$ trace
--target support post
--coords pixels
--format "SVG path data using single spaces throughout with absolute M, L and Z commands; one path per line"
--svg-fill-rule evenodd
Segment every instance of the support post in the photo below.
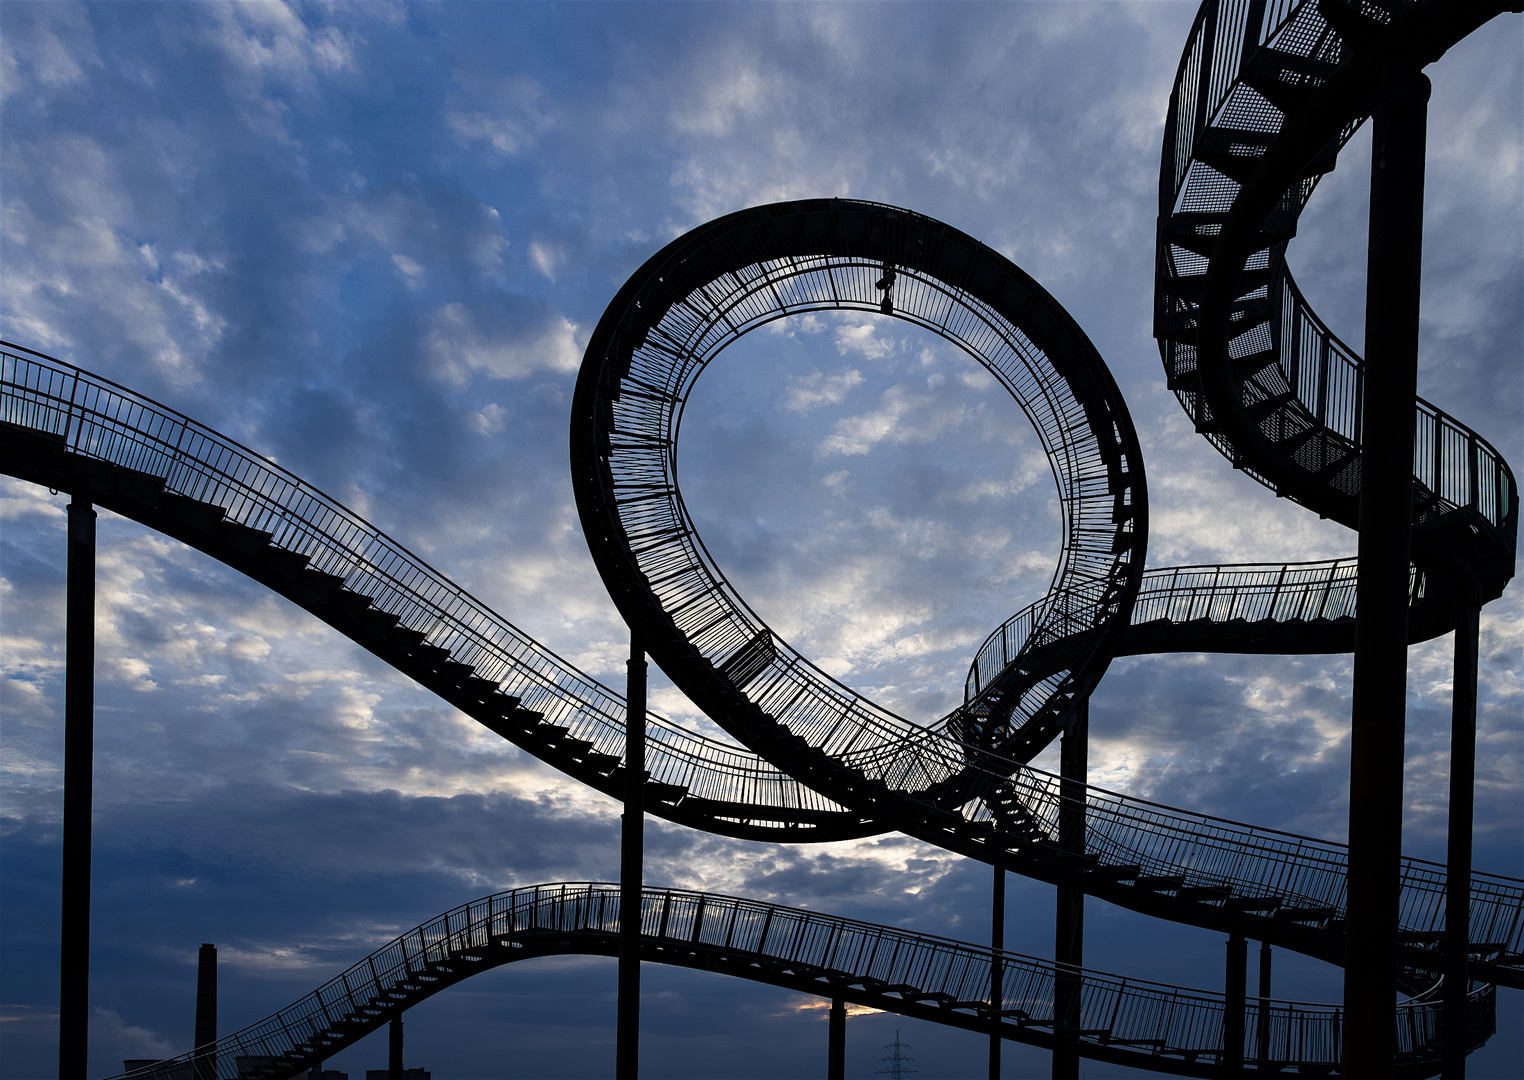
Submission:
M 1469 918 L 1473 828 L 1479 626 L 1479 608 L 1473 597 L 1461 610 L 1456 629 L 1452 703 L 1452 732 L 1449 790 L 1444 992 L 1443 997 L 1442 1080 L 1464 1080 L 1466 1057 L 1471 1041 L 1467 968 L 1469 949 Z
M 1223 1025 L 1223 1048 L 1220 1075 L 1226 1080 L 1242 1077 L 1245 1062 L 1244 1045 L 1246 1022 L 1247 946 L 1245 938 L 1239 934 L 1232 934 L 1227 941 Z
M 1269 943 L 1261 941 L 1259 953 L 1258 986 L 1259 1009 L 1256 1038 L 1256 1056 L 1261 1069 L 1270 1070 L 1270 1002 L 1272 990 L 1272 951 Z
M 388 1074 L 389 1080 L 403 1080 L 404 1069 L 403 1060 L 403 1023 L 402 1014 L 398 1013 L 390 1022 L 388 1036 Z
M 621 882 L 616 1063 L 616 1080 L 638 1080 L 641 909 L 643 877 L 643 838 L 646 732 L 645 724 L 647 667 L 641 637 L 632 629 L 630 658 L 627 663 L 627 702 L 625 772 L 625 801 L 621 833 Z
M 1409 582 L 1426 117 L 1430 81 L 1419 71 L 1391 73 L 1379 92 L 1373 116 L 1373 149 L 1367 281 L 1366 341 L 1358 552 L 1357 619 L 1353 673 L 1344 999 L 1343 1075 L 1349 1080 L 1383 1080 L 1390 1075 L 1395 1058 L 1396 934 L 1398 926 Z
M 91 843 L 93 792 L 93 702 L 96 514 L 88 501 L 75 497 L 67 508 L 66 655 L 60 971 L 59 1080 L 86 1080 L 88 1044 L 88 1000 L 91 894 Z
M 846 1013 L 844 1000 L 840 998 L 833 998 L 829 1014 L 828 1053 L 828 1080 L 845 1080 L 845 1027 Z
M 1059 966 L 1055 981 L 1055 1047 L 1052 1063 L 1052 1080 L 1079 1080 L 1078 1030 L 1081 1025 L 1082 984 L 1077 970 L 1083 966 L 1084 891 L 1076 886 L 1060 885 L 1057 890 L 1055 948 L 1055 961 Z M 1085 850 L 1086 781 L 1088 777 L 1088 693 L 1076 701 L 1070 725 L 1062 737 L 1060 751 L 1059 849 L 1064 853 L 1083 854 Z
M 990 1015 L 994 1024 L 990 1036 L 988 1071 L 989 1080 L 1000 1080 L 1001 1068 L 1002 1036 L 999 1027 L 1002 1021 L 1003 999 L 1003 963 L 1000 954 L 1004 948 L 1006 873 L 1005 868 L 997 863 L 993 868 L 993 881 L 991 915 L 991 947 L 992 951 L 990 981 Z

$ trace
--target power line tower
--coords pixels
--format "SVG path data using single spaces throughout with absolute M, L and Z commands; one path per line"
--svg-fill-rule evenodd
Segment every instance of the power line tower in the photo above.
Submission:
M 894 1080 L 898 1080 L 905 1075 L 919 1072 L 912 1068 L 906 1068 L 905 1065 L 916 1060 L 902 1052 L 913 1047 L 908 1044 L 902 1043 L 899 1038 L 899 1033 L 896 1028 L 896 1038 L 894 1042 L 886 1045 L 882 1048 L 890 1051 L 889 1055 L 879 1059 L 880 1063 L 887 1063 L 887 1067 L 876 1070 L 875 1075 L 887 1075 Z

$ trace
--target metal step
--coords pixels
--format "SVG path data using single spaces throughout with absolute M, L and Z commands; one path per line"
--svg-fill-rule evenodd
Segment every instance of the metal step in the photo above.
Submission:
M 1135 887 L 1152 892 L 1172 892 L 1182 887 L 1184 883 L 1183 878 L 1170 875 L 1139 876 L 1134 882 Z
M 1227 900 L 1232 894 L 1232 888 L 1225 886 L 1186 886 L 1176 890 L 1175 894 L 1178 899 L 1208 902 L 1215 902 Z
M 350 620 L 358 620 L 372 607 L 372 598 L 342 588 L 329 599 L 328 613 Z
M 188 531 L 210 537 L 215 535 L 225 516 L 226 509 L 172 492 L 164 492 L 157 501 L 160 513 Z
M 1335 70 L 1335 64 L 1267 47 L 1253 51 L 1241 73 L 1243 81 L 1286 115 L 1303 109 L 1310 96 L 1325 83 Z
M 273 533 L 252 528 L 237 522 L 223 520 L 217 530 L 217 537 L 220 542 L 246 558 L 257 559 L 271 544 Z

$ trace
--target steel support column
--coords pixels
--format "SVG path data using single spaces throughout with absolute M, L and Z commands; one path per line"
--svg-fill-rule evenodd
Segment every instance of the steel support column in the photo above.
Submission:
M 1001 1023 L 1003 1004 L 1003 965 L 999 954 L 1004 948 L 1006 873 L 1005 868 L 997 863 L 993 868 L 993 880 L 991 914 L 991 929 L 990 1014 L 996 1026 Z M 989 1080 L 1000 1080 L 1002 1039 L 998 1028 L 991 1030 L 989 1050 L 988 1071 Z
M 1390 1075 L 1395 1056 L 1396 934 L 1398 925 L 1409 581 L 1426 118 L 1429 81 L 1420 71 L 1390 73 L 1379 94 L 1374 114 L 1367 286 L 1366 337 L 1358 555 L 1357 618 L 1353 674 L 1344 1004 L 1343 1075 L 1350 1080 L 1383 1080 Z
M 93 704 L 96 515 L 90 502 L 74 497 L 67 509 L 66 655 L 60 973 L 59 1080 L 85 1080 L 87 1074 L 91 885 L 91 844 L 93 789 Z
M 1052 1080 L 1079 1080 L 1078 1030 L 1081 1025 L 1082 983 L 1077 971 L 1070 973 L 1065 968 L 1079 969 L 1083 964 L 1084 892 L 1077 887 L 1061 885 L 1057 889 L 1055 941 L 1055 961 L 1060 966 L 1055 985 L 1055 1048 L 1052 1060 Z M 1060 774 L 1059 847 L 1064 853 L 1083 854 L 1085 849 L 1086 782 L 1088 778 L 1088 695 L 1082 695 L 1076 702 L 1071 722 L 1062 737 L 1060 749 Z
M 1242 1076 L 1245 1062 L 1244 1047 L 1246 1019 L 1247 942 L 1242 935 L 1233 934 L 1227 940 L 1223 1022 L 1223 1048 L 1220 1076 L 1227 1080 Z
M 646 685 L 647 669 L 643 644 L 637 632 L 631 631 L 630 657 L 627 663 L 627 703 L 625 773 L 625 801 L 621 833 L 621 883 L 616 1064 L 616 1080 L 634 1080 L 638 1077 L 639 1047 L 640 946 L 643 861 L 644 786 L 646 777 Z
M 1270 1052 L 1270 1022 L 1269 1003 L 1272 991 L 1272 951 L 1269 943 L 1261 941 L 1259 953 L 1258 984 L 1259 1009 L 1256 1038 L 1256 1056 L 1262 1069 L 1271 1070 L 1269 1062 Z
M 1448 824 L 1447 882 L 1445 932 L 1446 965 L 1444 975 L 1442 1080 L 1464 1080 L 1466 1057 L 1470 1041 L 1470 1023 L 1467 984 L 1470 890 L 1473 833 L 1479 621 L 1479 608 L 1472 598 L 1461 611 L 1455 630 Z
M 828 1080 L 845 1080 L 845 1027 L 846 1013 L 844 999 L 836 998 L 832 1000 L 829 1015 L 828 1048 Z
M 402 1016 L 399 1012 L 390 1022 L 388 1034 L 388 1074 L 389 1080 L 403 1080 L 404 1069 L 403 1060 L 403 1021 Z

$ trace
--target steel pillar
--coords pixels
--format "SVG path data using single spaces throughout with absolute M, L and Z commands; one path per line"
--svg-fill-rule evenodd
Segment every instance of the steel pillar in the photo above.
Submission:
M 1456 626 L 1452 703 L 1452 731 L 1449 788 L 1446 913 L 1444 946 L 1446 951 L 1443 1003 L 1442 1080 L 1464 1080 L 1466 1057 L 1470 1042 L 1470 1021 L 1467 988 L 1468 977 L 1470 884 L 1472 858 L 1479 625 L 1479 607 L 1472 598 L 1462 610 Z
M 627 703 L 625 773 L 625 801 L 621 833 L 621 884 L 616 1057 L 616 1080 L 634 1080 L 638 1077 L 639 1047 L 640 946 L 643 858 L 644 787 L 646 776 L 646 701 L 647 663 L 639 634 L 632 630 L 630 652 L 627 668 Z
M 1270 1053 L 1270 1025 L 1269 1002 L 1271 997 L 1272 959 L 1272 951 L 1269 943 L 1261 941 L 1259 953 L 1258 984 L 1259 1008 L 1256 1039 L 1256 1055 L 1262 1069 L 1272 1069 L 1269 1063 Z
M 1243 1076 L 1245 1062 L 1244 1047 L 1246 1020 L 1247 944 L 1243 935 L 1233 934 L 1227 940 L 1223 1024 L 1223 1052 L 1220 1061 L 1220 1076 L 1227 1080 Z
M 1079 1080 L 1078 1030 L 1081 1025 L 1081 981 L 1077 970 L 1083 966 L 1084 892 L 1077 887 L 1060 885 L 1057 889 L 1055 941 L 1055 961 L 1060 966 L 1055 982 L 1055 1048 L 1052 1060 L 1052 1080 Z M 1086 781 L 1088 777 L 1088 694 L 1077 699 L 1070 724 L 1062 737 L 1060 749 L 1060 773 L 1059 848 L 1066 853 L 1083 854 L 1085 850 Z
M 60 971 L 59 1080 L 86 1080 L 88 1044 L 88 999 L 91 891 L 91 842 L 93 791 L 93 705 L 96 514 L 88 501 L 75 497 L 67 508 L 66 655 Z
M 1003 965 L 999 954 L 1004 948 L 1006 881 L 1006 870 L 998 864 L 993 867 L 993 881 L 991 915 L 991 947 L 992 951 L 990 981 L 990 1014 L 996 1027 L 992 1029 L 990 1036 L 988 1071 L 989 1080 L 1000 1080 L 1001 1066 L 1002 1037 L 998 1027 L 1002 1020 L 1003 998 Z
M 1415 71 L 1391 73 L 1379 93 L 1373 117 L 1373 147 L 1367 285 L 1366 338 L 1358 556 L 1357 617 L 1353 677 L 1344 1003 L 1343 1075 L 1349 1080 L 1386 1080 L 1395 1057 L 1396 935 L 1398 926 L 1408 613 L 1422 223 L 1428 78 Z
M 399 1012 L 390 1022 L 388 1034 L 388 1072 L 389 1080 L 403 1080 L 404 1069 L 403 1060 L 403 1021 L 402 1016 Z
M 845 1080 L 845 1028 L 846 1012 L 844 999 L 834 998 L 829 1013 L 828 1054 L 828 1080 Z

